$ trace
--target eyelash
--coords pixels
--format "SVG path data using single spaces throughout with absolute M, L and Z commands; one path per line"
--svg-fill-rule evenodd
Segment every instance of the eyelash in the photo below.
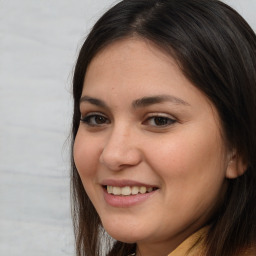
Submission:
M 144 125 L 149 125 L 153 127 L 155 127 L 164 128 L 172 125 L 177 122 L 175 119 L 162 115 L 156 114 L 153 115 L 149 117 L 144 121 L 141 123 Z M 84 117 L 81 117 L 81 121 L 89 126 L 94 127 L 100 127 L 111 123 L 109 119 L 104 115 L 100 113 L 90 113 Z M 153 120 L 154 124 L 151 123 Z M 157 122 L 159 123 L 160 121 L 160 124 L 157 124 Z
M 97 127 L 102 126 L 106 124 L 107 124 L 111 123 L 110 122 L 106 116 L 100 113 L 91 113 L 85 116 L 86 117 L 81 117 L 80 121 L 88 125 L 88 126 Z M 105 123 L 97 123 L 96 118 L 100 118 L 97 120 L 101 122 L 105 120 Z M 94 117 L 94 122 L 92 122 L 92 120 Z M 106 120 L 108 122 L 106 123 Z
M 172 125 L 177 122 L 176 121 L 176 120 L 172 118 L 162 115 L 158 115 L 160 114 L 156 115 L 153 115 L 147 118 L 143 123 L 143 124 L 147 124 L 146 125 L 150 123 L 150 121 L 154 121 L 155 125 L 151 124 L 151 126 L 155 127 L 159 127 L 164 128 Z M 155 123 L 159 122 L 163 124 L 158 125 Z

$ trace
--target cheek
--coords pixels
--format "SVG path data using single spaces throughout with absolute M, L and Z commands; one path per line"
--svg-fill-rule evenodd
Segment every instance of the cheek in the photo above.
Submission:
M 73 150 L 73 154 L 76 167 L 82 180 L 87 180 L 83 177 L 89 178 L 87 177 L 93 177 L 96 173 L 99 156 L 99 149 L 97 141 L 93 140 L 90 136 L 86 136 L 81 130 L 78 130 L 77 136 L 76 136 Z
M 207 132 L 190 129 L 186 132 L 183 131 L 180 135 L 178 133 L 162 141 L 158 142 L 156 140 L 155 144 L 148 153 L 148 158 L 155 170 L 161 178 L 165 188 L 168 190 L 175 189 L 182 191 L 182 194 L 188 193 L 190 194 L 194 191 L 199 193 L 203 192 L 204 194 L 207 187 L 212 189 L 213 193 L 217 193 L 225 178 L 225 170 L 226 166 L 224 161 L 225 155 L 224 149 L 219 134 L 215 131 L 211 131 Z
M 183 133 L 182 136 L 176 136 L 161 143 L 157 144 L 148 151 L 148 159 L 152 159 L 150 163 L 156 174 L 160 177 L 162 184 L 162 188 L 163 202 L 158 206 L 161 210 L 161 204 L 165 206 L 163 212 L 162 219 L 170 222 L 170 212 L 172 215 L 172 221 L 185 224 L 200 218 L 203 222 L 209 219 L 215 210 L 221 197 L 222 193 L 224 193 L 225 167 L 223 160 L 221 144 L 219 139 L 217 140 L 218 136 L 205 136 L 200 132 L 200 136 L 191 132 L 194 130 L 190 130 L 190 133 Z

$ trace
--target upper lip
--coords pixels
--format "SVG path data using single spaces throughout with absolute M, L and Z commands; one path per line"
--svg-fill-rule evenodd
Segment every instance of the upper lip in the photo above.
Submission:
M 124 179 L 120 180 L 110 179 L 106 179 L 101 182 L 102 187 L 103 186 L 114 186 L 119 187 L 132 186 L 130 187 L 135 186 L 139 186 L 139 187 L 143 186 L 148 187 L 152 187 L 156 188 L 158 186 L 151 184 L 147 184 L 145 183 L 132 180 L 128 180 Z

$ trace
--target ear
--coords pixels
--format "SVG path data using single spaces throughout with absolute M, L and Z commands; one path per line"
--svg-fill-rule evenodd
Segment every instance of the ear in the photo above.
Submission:
M 226 178 L 230 179 L 234 179 L 244 174 L 247 168 L 247 165 L 241 156 L 238 155 L 236 151 L 232 151 L 232 152 L 229 157 L 228 162 L 228 163 L 226 171 Z

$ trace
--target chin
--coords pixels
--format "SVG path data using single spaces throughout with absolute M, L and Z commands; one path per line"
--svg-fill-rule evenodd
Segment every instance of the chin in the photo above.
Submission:
M 103 225 L 104 228 L 109 235 L 116 240 L 126 243 L 135 243 L 140 240 L 142 239 L 141 235 L 139 231 L 134 229 L 122 227 L 118 226 L 114 227 L 109 227 L 109 225 Z
M 138 240 L 134 238 L 130 237 L 127 237 L 127 234 L 121 235 L 121 236 L 119 235 L 115 236 L 110 234 L 111 237 L 118 241 L 125 243 L 132 244 L 137 242 Z

